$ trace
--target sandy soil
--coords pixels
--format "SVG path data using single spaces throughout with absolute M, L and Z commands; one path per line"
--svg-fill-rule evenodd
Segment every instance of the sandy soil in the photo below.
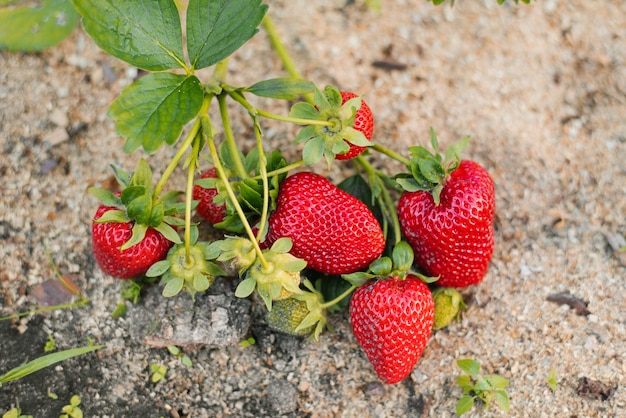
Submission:
M 466 155 L 489 169 L 497 185 L 496 250 L 485 282 L 465 291 L 469 307 L 460 322 L 434 334 L 412 376 L 396 386 L 381 385 L 352 335 L 345 311 L 330 317 L 336 333 L 325 333 L 318 344 L 269 332 L 254 305 L 247 308 L 252 320 L 246 336 L 254 336 L 257 344 L 243 349 L 238 344 L 184 349 L 194 364 L 188 368 L 164 349 L 147 346 L 144 332 L 152 307 L 161 303 L 157 292 L 149 292 L 124 320 L 110 318 L 119 296 L 120 282 L 99 272 L 91 254 L 89 228 L 97 202 L 85 192 L 87 187 L 111 182 L 110 163 L 132 168 L 141 154 L 125 155 L 107 112 L 108 105 L 136 75 L 135 70 L 101 52 L 81 30 L 57 47 L 38 54 L 0 53 L 0 315 L 31 309 L 36 287 L 54 276 L 45 245 L 62 273 L 72 278 L 92 301 L 88 307 L 0 322 L 0 373 L 43 354 L 43 346 L 51 333 L 60 349 L 82 346 L 90 337 L 107 348 L 3 386 L 0 390 L 0 412 L 6 412 L 18 399 L 24 412 L 39 417 L 55 417 L 74 394 L 79 394 L 86 417 L 192 416 L 383 417 L 451 417 L 461 392 L 454 382 L 460 372 L 454 361 L 468 356 L 480 361 L 486 373 L 497 373 L 510 379 L 511 417 L 617 417 L 626 415 L 626 339 L 625 258 L 614 250 L 626 230 L 626 2 L 541 0 L 530 5 L 496 5 L 494 1 L 457 1 L 455 7 L 435 7 L 424 1 L 384 0 L 380 15 L 345 0 L 270 0 L 270 13 L 303 74 L 320 85 L 328 83 L 364 94 L 378 121 L 373 139 L 399 152 L 416 143 L 427 144 L 429 127 L 435 127 L 444 146 L 468 134 L 473 138 Z M 243 85 L 284 74 L 262 31 L 231 59 L 229 82 Z M 566 292 L 587 303 L 588 315 L 579 315 L 569 306 L 547 301 L 548 296 Z M 265 127 L 269 147 L 285 144 L 294 131 L 269 122 Z M 152 362 L 169 366 L 165 381 L 150 382 Z M 250 127 L 242 113 L 234 110 L 237 136 L 250 135 Z M 161 170 L 173 151 L 163 149 L 150 158 L 152 166 Z M 608 385 L 608 393 L 579 385 L 584 377 Z M 475 408 L 469 416 L 501 416 L 500 411 Z M 288 107 L 259 100 L 259 105 L 284 114 Z M 559 387 L 553 392 L 545 381 L 554 369 Z M 376 163 L 390 172 L 397 168 L 387 159 L 376 157 Z M 343 171 L 325 172 L 321 166 L 314 169 L 339 181 Z M 227 283 L 218 288 L 224 295 L 231 291 Z

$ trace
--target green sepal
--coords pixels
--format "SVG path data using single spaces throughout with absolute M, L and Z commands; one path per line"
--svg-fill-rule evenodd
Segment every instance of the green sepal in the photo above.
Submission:
M 206 276 L 202 273 L 196 272 L 194 275 L 193 282 L 192 287 L 193 285 L 193 290 L 197 292 L 202 292 L 206 291 L 209 287 L 210 283 Z
M 134 200 L 141 196 L 145 196 L 147 191 L 145 186 L 137 185 L 130 185 L 124 189 L 121 193 L 120 197 L 122 204 L 127 206 Z
M 314 165 L 321 160 L 325 153 L 325 142 L 324 137 L 316 136 L 311 139 L 304 145 L 303 152 L 303 161 L 305 165 L 310 166 Z
M 101 217 L 93 222 L 100 223 L 125 223 L 130 221 L 126 214 L 125 210 L 109 210 L 104 213 Z
M 307 80 L 295 78 L 275 78 L 258 82 L 242 90 L 258 96 L 284 100 L 295 100 L 304 95 L 313 92 L 315 87 L 313 83 Z
M 341 276 L 344 280 L 357 287 L 359 287 L 363 285 L 370 280 L 375 278 L 377 275 L 365 272 L 356 272 L 354 273 L 344 274 Z
M 143 224 L 135 223 L 132 228 L 132 234 L 130 239 L 120 247 L 120 251 L 123 251 L 131 247 L 140 243 L 144 238 L 148 228 L 148 226 Z
M 300 119 L 319 120 L 319 110 L 313 105 L 307 102 L 298 102 L 292 106 L 288 114 L 289 117 L 294 118 Z
M 282 237 L 275 241 L 271 247 L 271 251 L 275 253 L 288 253 L 291 249 L 293 245 L 291 238 L 286 237 Z
M 393 267 L 393 263 L 391 258 L 387 257 L 380 257 L 379 259 L 375 260 L 371 263 L 369 267 L 369 271 L 376 276 L 386 276 L 391 274 Z
M 256 282 L 252 277 L 247 277 L 239 283 L 237 287 L 235 292 L 235 296 L 241 298 L 245 298 L 251 295 L 254 291 L 256 287 Z
M 468 146 L 470 138 L 466 137 L 456 142 L 448 147 L 442 156 L 439 152 L 439 148 L 437 136 L 433 128 L 430 128 L 431 143 L 434 153 L 422 146 L 414 146 L 408 148 L 411 157 L 409 166 L 410 174 L 404 173 L 400 173 L 394 177 L 396 184 L 404 190 L 409 192 L 424 191 L 430 192 L 436 205 L 440 204 L 440 195 L 447 179 L 452 172 L 457 169 L 460 164 L 460 156 L 463 150 Z
M 116 207 L 122 209 L 123 205 L 120 198 L 110 191 L 105 189 L 91 187 L 87 190 L 91 195 L 97 198 L 103 205 L 111 207 Z
M 397 270 L 404 271 L 409 271 L 412 267 L 414 259 L 414 253 L 412 247 L 405 241 L 399 241 L 395 246 L 392 252 L 392 256 L 393 264 Z
M 126 188 L 129 184 L 131 180 L 132 174 L 112 164 L 110 166 L 118 183 L 122 188 Z
M 169 270 L 171 263 L 171 262 L 167 259 L 156 262 L 152 265 L 145 274 L 148 277 L 159 277 Z
M 127 213 L 129 218 L 134 220 L 138 223 L 148 226 L 150 225 L 151 216 L 152 212 L 152 199 L 150 195 L 145 194 L 135 198 L 127 204 Z
M 183 288 L 184 284 L 184 279 L 180 277 L 176 276 L 172 276 L 171 278 L 165 285 L 162 292 L 162 296 L 167 297 L 171 297 L 175 296 L 180 293 Z
M 182 244 L 182 240 L 176 231 L 171 226 L 164 222 L 163 222 L 157 226 L 152 227 L 159 232 L 167 239 L 172 242 L 176 244 Z

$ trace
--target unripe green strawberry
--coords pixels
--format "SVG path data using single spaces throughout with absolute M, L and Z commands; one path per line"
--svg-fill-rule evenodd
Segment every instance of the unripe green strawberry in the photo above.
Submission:
M 305 301 L 297 300 L 292 298 L 285 299 L 274 301 L 272 305 L 272 310 L 267 312 L 265 318 L 270 327 L 278 331 L 297 336 L 305 336 L 310 334 L 315 329 L 313 325 L 303 328 L 298 328 L 306 316 L 310 313 L 308 309 Z
M 466 308 L 466 306 L 460 293 L 456 290 L 452 288 L 439 288 L 433 291 L 433 296 L 435 307 L 434 322 L 433 329 L 437 330 L 445 327 L 455 320 L 459 318 L 462 310 Z

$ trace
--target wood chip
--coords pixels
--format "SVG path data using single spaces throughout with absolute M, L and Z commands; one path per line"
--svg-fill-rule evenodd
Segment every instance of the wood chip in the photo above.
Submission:
M 578 395 L 586 397 L 603 401 L 607 400 L 612 397 L 618 387 L 616 386 L 609 385 L 602 382 L 585 377 L 579 378 L 578 386 L 576 390 Z

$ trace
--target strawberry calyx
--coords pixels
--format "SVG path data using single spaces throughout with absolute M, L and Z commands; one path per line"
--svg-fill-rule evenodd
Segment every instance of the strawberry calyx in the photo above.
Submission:
M 231 238 L 213 243 L 212 247 L 216 248 L 219 254 L 216 258 L 220 261 L 230 261 L 233 266 L 239 270 L 239 274 L 243 279 L 236 288 L 235 297 L 246 298 L 256 291 L 264 302 L 268 310 L 272 310 L 272 302 L 278 300 L 285 299 L 294 294 L 301 293 L 300 284 L 301 280 L 300 273 L 306 266 L 306 262 L 288 253 L 292 247 L 292 241 L 288 238 L 282 238 L 278 240 L 268 249 L 262 250 L 263 259 L 259 257 L 256 251 L 252 252 L 249 248 L 254 248 L 252 242 L 242 238 Z
M 398 185 L 404 190 L 409 192 L 424 191 L 430 192 L 436 205 L 440 204 L 440 195 L 447 180 L 451 173 L 459 167 L 460 163 L 460 154 L 466 148 L 469 143 L 469 136 L 462 139 L 449 146 L 442 155 L 439 151 L 438 138 L 433 128 L 430 128 L 432 152 L 423 146 L 414 146 L 408 148 L 411 157 L 409 167 L 411 173 L 403 173 L 399 174 L 394 177 Z
M 433 329 L 437 330 L 444 328 L 450 324 L 451 322 L 459 319 L 463 310 L 467 307 L 461 294 L 456 289 L 452 288 L 439 287 L 433 291 L 434 307 L 434 322 Z
M 220 266 L 211 260 L 215 260 L 218 254 L 208 242 L 198 242 L 191 245 L 187 252 L 187 247 L 182 244 L 174 245 L 168 253 L 167 258 L 152 265 L 146 273 L 146 277 L 161 277 L 160 285 L 164 285 L 162 293 L 164 297 L 172 297 L 184 290 L 194 297 L 196 293 L 206 291 L 218 276 L 226 276 L 227 274 Z
M 294 104 L 288 115 L 293 118 L 324 122 L 328 122 L 324 124 L 316 123 L 307 126 L 300 131 L 293 142 L 298 143 L 304 143 L 303 160 L 306 165 L 314 165 L 324 157 L 329 166 L 337 155 L 346 154 L 350 149 L 350 145 L 361 147 L 367 147 L 373 145 L 364 133 L 354 128 L 356 114 L 362 105 L 362 97 L 354 97 L 342 104 L 342 94 L 336 87 L 326 86 L 323 92 L 316 86 L 314 96 L 314 103 L 301 102 Z
M 399 241 L 393 249 L 391 257 L 384 256 L 372 262 L 366 271 L 362 271 L 349 274 L 342 275 L 342 278 L 348 281 L 354 286 L 358 287 L 373 279 L 382 279 L 393 278 L 399 280 L 403 280 L 410 275 L 418 278 L 427 284 L 434 283 L 439 277 L 430 277 L 413 270 L 414 253 L 410 245 L 404 241 Z
M 152 170 L 145 160 L 141 158 L 134 173 L 130 174 L 117 167 L 112 167 L 117 181 L 122 187 L 121 192 L 114 193 L 108 190 L 93 187 L 88 190 L 90 194 L 98 198 L 103 205 L 114 208 L 93 221 L 97 223 L 105 223 L 109 222 L 118 223 L 132 222 L 132 234 L 129 240 L 120 247 L 121 252 L 141 242 L 145 236 L 148 228 L 153 228 L 158 231 L 168 239 L 176 244 L 183 243 L 174 228 L 181 225 L 182 220 L 175 216 L 181 213 L 183 208 L 178 200 L 180 192 L 170 192 L 165 194 L 160 198 L 154 195 L 154 190 L 152 186 Z

